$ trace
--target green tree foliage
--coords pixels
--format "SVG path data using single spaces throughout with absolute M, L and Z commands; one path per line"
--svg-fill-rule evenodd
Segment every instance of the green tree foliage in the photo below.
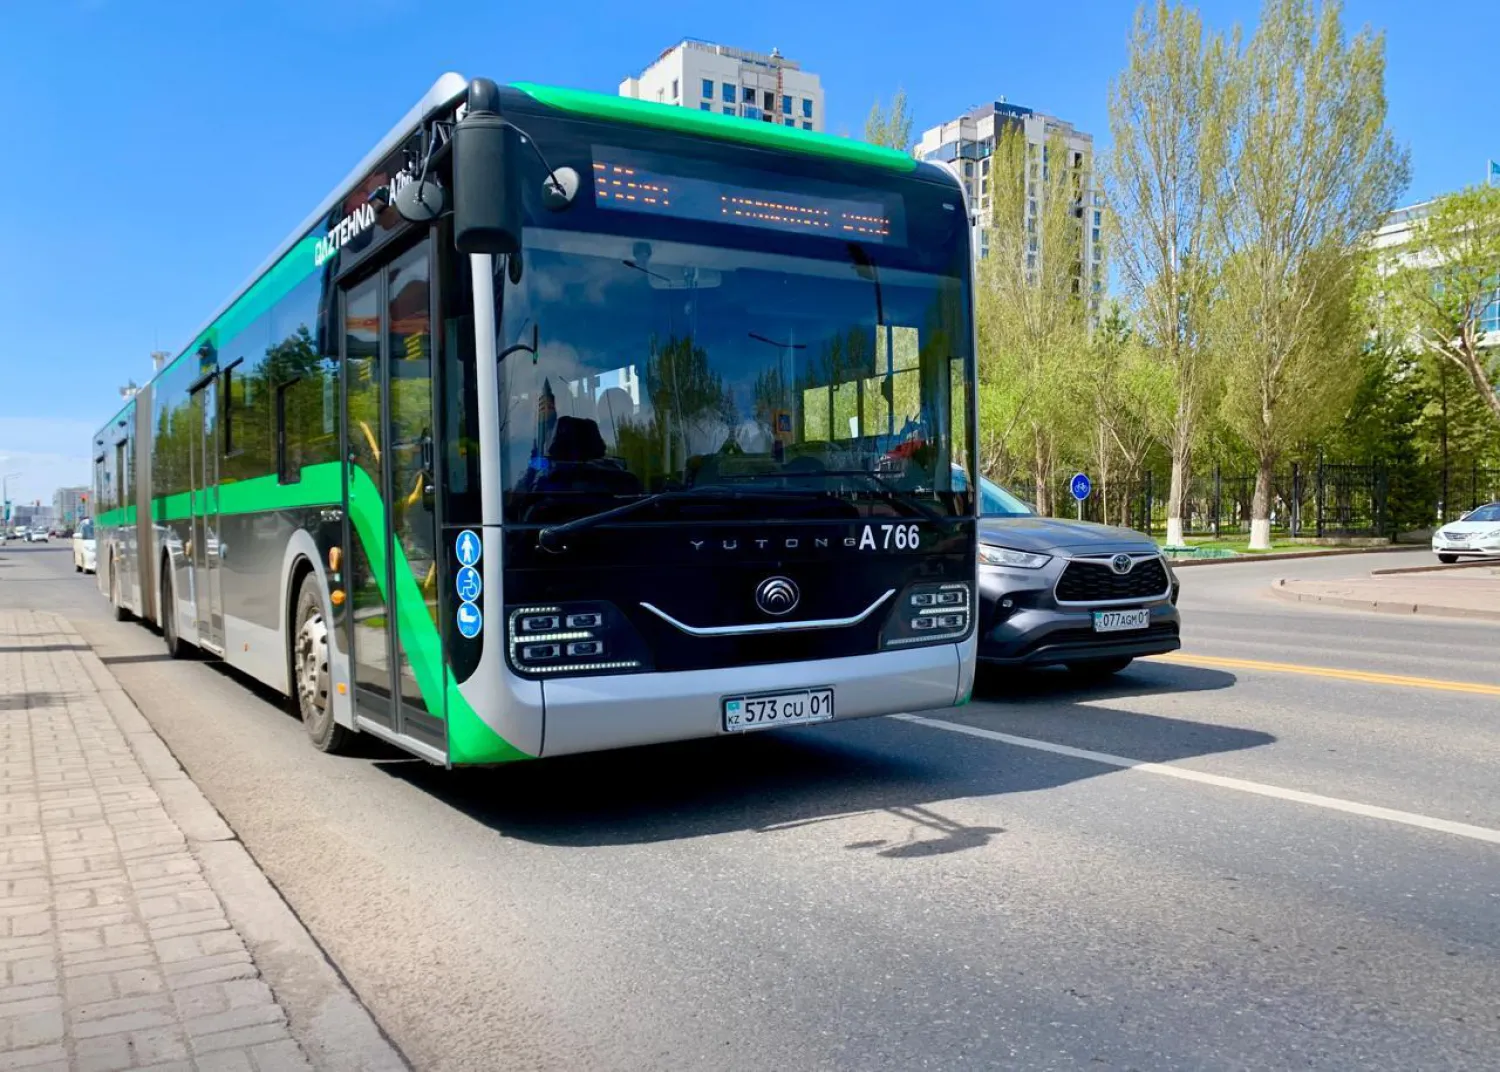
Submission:
M 1356 313 L 1360 273 L 1366 257 L 1366 241 L 1407 183 L 1407 158 L 1385 126 L 1384 38 L 1365 31 L 1345 41 L 1337 0 L 1327 0 L 1316 13 L 1308 0 L 1268 0 L 1249 45 L 1232 59 L 1226 176 L 1231 194 L 1219 219 L 1226 260 L 1212 320 L 1226 374 L 1221 414 L 1256 455 L 1257 475 L 1252 511 L 1252 547 L 1268 548 L 1273 467 L 1291 444 L 1325 429 L 1344 412 L 1357 385 L 1355 360 L 1365 325 Z
M 1083 362 L 1081 382 L 1088 396 L 1087 426 L 1089 433 L 1087 454 L 1078 458 L 1094 476 L 1102 518 L 1117 517 L 1120 524 L 1128 524 L 1131 496 L 1143 478 L 1145 465 L 1155 442 L 1161 414 L 1172 405 L 1172 372 L 1144 345 L 1121 304 L 1112 301 L 1090 339 Z
M 1085 401 L 1076 388 L 1087 353 L 1087 314 L 1082 292 L 1082 225 L 1076 213 L 1093 161 L 1085 156 L 1075 167 L 1060 137 L 1053 136 L 1044 146 L 1030 146 L 1017 126 L 998 129 L 990 174 L 991 215 L 988 224 L 988 256 L 980 261 L 976 300 L 980 345 L 982 465 L 1006 479 L 1018 473 L 1030 472 L 1035 505 L 1045 514 L 1052 510 L 1052 476 L 1063 456 L 1063 449 L 1078 433 L 1085 415 Z
M 1197 11 L 1158 0 L 1153 10 L 1138 9 L 1130 38 L 1127 66 L 1111 87 L 1110 128 L 1114 146 L 1107 169 L 1109 200 L 1118 231 L 1114 254 L 1127 292 L 1140 319 L 1142 340 L 1170 376 L 1169 404 L 1152 408 L 1151 416 L 1160 440 L 1171 455 L 1171 476 L 1167 502 L 1169 541 L 1179 542 L 1192 455 L 1204 410 L 1216 387 L 1215 368 L 1205 334 L 1206 319 L 1216 278 L 1213 220 L 1224 210 L 1225 107 L 1228 96 L 1228 47 L 1220 36 L 1205 31 Z
M 664 341 L 652 337 L 643 378 L 652 413 L 647 421 L 621 425 L 617 447 L 628 468 L 652 487 L 685 471 L 690 456 L 720 447 L 723 435 L 734 425 L 735 409 L 732 394 L 726 389 L 721 376 L 712 370 L 706 350 L 689 338 L 673 336 Z
M 1480 321 L 1493 302 L 1500 302 L 1500 187 L 1472 187 L 1439 199 L 1428 216 L 1414 224 L 1410 241 L 1396 251 L 1388 282 L 1391 308 L 1400 325 L 1421 348 L 1456 367 L 1494 417 L 1500 423 L 1500 346 L 1485 336 Z
M 907 107 L 906 95 L 903 89 L 898 87 L 887 109 L 879 100 L 874 103 L 866 120 L 864 131 L 864 141 L 905 152 L 911 147 L 913 122 Z

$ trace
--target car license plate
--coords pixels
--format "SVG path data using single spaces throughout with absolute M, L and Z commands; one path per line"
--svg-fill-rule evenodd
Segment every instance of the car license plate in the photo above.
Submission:
M 1095 611 L 1093 617 L 1094 631 L 1099 633 L 1135 630 L 1148 628 L 1150 624 L 1150 609 L 1144 609 L 1116 611 Z
M 1468 540 L 1458 540 L 1450 539 L 1447 544 L 1448 549 L 1468 549 Z
M 833 718 L 833 688 L 816 688 L 791 692 L 762 694 L 729 698 L 723 701 L 723 727 L 726 732 L 740 732 L 825 721 Z

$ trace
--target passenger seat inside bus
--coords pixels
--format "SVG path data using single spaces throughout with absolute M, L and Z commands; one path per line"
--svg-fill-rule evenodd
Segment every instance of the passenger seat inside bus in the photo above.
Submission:
M 546 454 L 550 464 L 546 472 L 538 476 L 533 490 L 544 492 L 554 491 L 620 495 L 641 494 L 641 481 L 618 464 L 606 458 L 606 447 L 597 422 L 587 418 L 560 416 Z

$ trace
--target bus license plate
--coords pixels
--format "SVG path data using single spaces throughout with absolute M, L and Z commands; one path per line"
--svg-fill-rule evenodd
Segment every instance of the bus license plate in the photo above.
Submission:
M 1095 611 L 1093 618 L 1094 631 L 1099 633 L 1147 629 L 1150 624 L 1150 612 L 1149 608 L 1135 610 L 1115 611 Z
M 819 688 L 792 692 L 763 694 L 730 698 L 723 701 L 723 727 L 725 732 L 740 732 L 825 721 L 833 718 L 833 688 Z

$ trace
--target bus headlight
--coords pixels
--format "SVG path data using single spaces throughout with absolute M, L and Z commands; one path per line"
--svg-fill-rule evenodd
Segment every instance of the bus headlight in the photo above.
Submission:
M 514 607 L 507 610 L 507 647 L 511 666 L 519 673 L 541 675 L 604 673 L 636 670 L 645 667 L 644 648 L 633 629 L 611 604 L 590 602 Z
M 966 582 L 941 582 L 914 585 L 904 591 L 889 616 L 881 637 L 881 646 L 887 648 L 960 639 L 968 634 L 971 620 L 972 593 Z

